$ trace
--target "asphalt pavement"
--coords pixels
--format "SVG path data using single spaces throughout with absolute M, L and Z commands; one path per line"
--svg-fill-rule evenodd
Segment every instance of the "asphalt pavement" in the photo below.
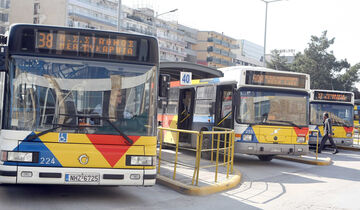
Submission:
M 242 184 L 232 190 L 207 196 L 190 196 L 181 194 L 163 186 L 157 185 L 153 187 L 110 187 L 88 186 L 40 185 L 0 185 L 0 209 L 49 209 L 53 210 L 60 209 L 149 209 L 242 209 L 342 209 L 359 209 L 358 198 L 360 194 L 360 152 L 352 151 L 342 151 L 338 154 L 332 156 L 331 151 L 325 151 L 321 154 L 322 158 L 327 156 L 332 158 L 333 164 L 329 166 L 318 166 L 273 159 L 271 162 L 261 162 L 256 157 L 243 155 L 236 155 L 235 162 L 235 168 L 241 171 L 243 175 Z

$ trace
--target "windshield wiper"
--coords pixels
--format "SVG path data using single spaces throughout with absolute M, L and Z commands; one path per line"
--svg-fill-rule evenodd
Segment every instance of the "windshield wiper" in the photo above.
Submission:
M 54 127 L 43 131 L 37 134 L 35 133 L 33 133 L 29 135 L 24 139 L 27 140 L 31 141 L 39 137 L 48 133 L 61 127 L 62 127 L 62 125 L 58 125 Z
M 77 128 L 84 127 L 95 127 L 91 125 L 81 125 L 67 124 L 69 125 L 65 124 L 53 124 L 57 126 L 55 126 L 52 128 L 50 128 L 39 133 L 38 134 L 34 133 L 31 134 L 26 137 L 25 140 L 29 140 L 30 141 L 35 139 L 50 132 L 62 127 L 79 127 Z
M 132 140 L 118 128 L 111 122 L 109 118 L 101 117 L 99 118 L 104 119 L 120 134 L 131 146 L 133 144 L 133 140 Z
M 117 127 L 111 122 L 109 117 L 98 116 L 94 115 L 84 115 L 86 114 L 81 115 L 77 115 L 63 114 L 59 114 L 62 115 L 73 117 L 77 117 L 90 118 L 102 119 L 109 123 L 124 139 L 128 142 L 128 144 L 132 145 L 134 143 L 132 139 L 131 139 Z M 92 127 L 92 125 L 73 125 L 71 126 L 82 127 Z
M 296 127 L 300 129 L 301 129 L 301 127 L 293 122 L 292 121 L 278 120 L 268 120 L 271 121 L 278 122 L 287 123 Z
M 351 126 L 343 122 L 335 121 L 334 124 L 338 124 L 342 125 L 346 127 L 350 127 Z

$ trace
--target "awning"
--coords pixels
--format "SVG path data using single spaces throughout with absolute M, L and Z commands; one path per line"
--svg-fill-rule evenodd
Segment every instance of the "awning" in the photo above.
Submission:
M 212 78 L 223 77 L 223 73 L 217 69 L 201 65 L 193 63 L 185 62 L 160 62 L 160 73 L 163 74 L 169 74 L 171 78 L 171 81 L 176 81 L 180 80 L 180 72 L 192 72 L 192 79 L 201 79 Z

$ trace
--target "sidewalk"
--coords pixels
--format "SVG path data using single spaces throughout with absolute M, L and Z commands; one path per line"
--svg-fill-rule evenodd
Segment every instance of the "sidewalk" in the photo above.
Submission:
M 196 179 L 194 179 L 194 185 L 192 184 L 194 172 L 195 162 L 195 152 L 185 151 L 178 151 L 178 162 L 176 168 L 176 175 L 175 180 L 173 180 L 174 170 L 175 155 L 175 151 L 167 149 L 162 149 L 160 173 L 157 177 L 157 182 L 164 185 L 169 187 L 177 191 L 190 195 L 206 195 L 230 189 L 236 186 L 240 183 L 241 179 L 241 172 L 234 170 L 232 175 L 230 170 L 228 179 L 227 176 L 227 171 L 225 166 L 219 166 L 217 178 L 217 182 L 215 182 L 215 167 L 204 168 L 200 168 L 199 175 L 198 184 L 196 187 Z M 209 160 L 201 159 L 200 163 L 200 167 L 210 165 L 215 165 L 215 160 L 213 163 Z M 223 163 L 223 158 L 219 159 L 219 163 Z
M 296 162 L 307 164 L 315 165 L 319 165 L 326 166 L 331 164 L 332 162 L 331 158 L 325 156 L 321 154 L 319 154 L 317 160 L 316 157 L 316 153 L 311 151 L 308 153 L 310 154 L 298 156 L 286 155 L 275 156 L 276 159 L 278 159 Z

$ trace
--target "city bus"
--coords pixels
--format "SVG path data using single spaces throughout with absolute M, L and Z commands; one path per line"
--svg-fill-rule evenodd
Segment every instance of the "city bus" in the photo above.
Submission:
M 232 128 L 233 111 L 232 98 L 233 90 L 236 85 L 236 81 L 221 81 L 223 78 L 215 78 L 211 79 L 202 79 L 192 80 L 190 85 L 181 86 L 179 81 L 174 81 L 170 82 L 169 97 L 162 101 L 162 106 L 158 111 L 158 119 L 163 127 L 178 129 L 200 131 L 211 131 L 213 127 L 217 127 Z M 179 145 L 192 148 L 196 148 L 197 140 L 196 136 L 188 134 L 182 133 L 178 137 L 177 133 L 164 131 L 164 142 L 167 143 L 174 144 L 179 139 Z M 211 148 L 210 136 L 204 135 L 203 148 Z M 202 153 L 202 157 L 207 158 L 211 157 L 209 152 Z
M 177 82 L 172 82 L 164 116 L 160 116 L 164 127 L 194 130 L 210 130 L 214 126 L 218 127 L 231 128 L 235 130 L 235 153 L 257 155 L 260 160 L 269 161 L 276 155 L 286 154 L 295 155 L 307 154 L 309 150 L 308 145 L 308 105 L 310 86 L 309 75 L 300 73 L 279 71 L 260 67 L 240 66 L 219 69 L 224 73 L 224 77 L 220 78 L 192 81 L 192 85 L 182 86 Z M 195 137 L 180 137 L 180 142 L 184 141 L 193 148 L 196 144 Z M 173 142 L 177 140 L 177 135 L 167 132 L 164 141 Z M 212 145 L 204 139 L 205 146 Z M 189 107 L 184 109 L 185 105 Z
M 155 170 L 157 133 L 156 109 L 157 105 L 157 86 L 159 70 L 159 56 L 157 39 L 153 37 L 107 31 L 26 24 L 17 24 L 10 27 L 7 43 L 2 48 L 2 64 L 0 78 L 1 121 L 0 144 L 1 153 L 0 172 L 0 182 L 15 184 L 66 184 L 151 186 L 155 184 L 156 174 Z
M 310 90 L 310 121 L 309 128 L 312 130 L 319 130 L 319 144 L 323 134 L 323 113 L 325 112 L 329 113 L 329 116 L 332 121 L 333 139 L 336 145 L 345 146 L 351 146 L 353 143 L 353 134 L 354 102 L 354 94 L 351 92 L 342 91 L 324 90 Z M 316 132 L 312 132 L 310 135 L 309 144 L 312 145 L 316 145 Z M 328 141 L 326 145 L 330 144 Z

